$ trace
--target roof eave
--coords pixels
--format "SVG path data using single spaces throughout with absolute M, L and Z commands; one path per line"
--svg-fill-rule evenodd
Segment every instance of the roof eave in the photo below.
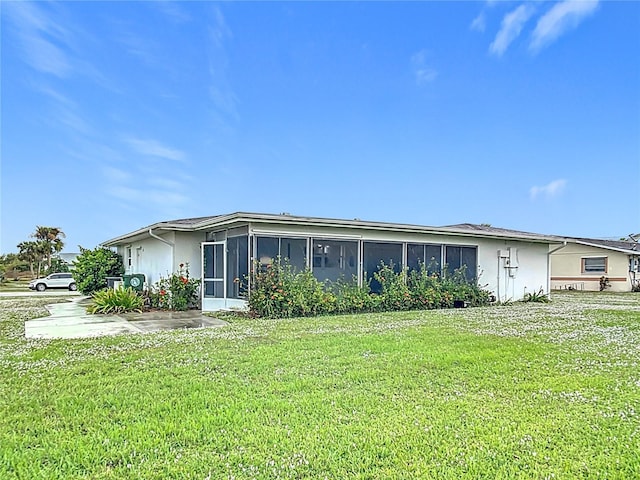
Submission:
M 593 243 L 580 240 L 576 240 L 576 243 L 587 246 L 608 250 L 615 251 L 626 254 L 631 255 L 640 255 L 640 251 L 628 249 L 624 249 L 616 247 Z
M 470 231 L 466 229 L 447 227 L 436 227 L 357 220 L 351 220 L 296 216 L 239 212 L 226 215 L 216 216 L 194 224 L 187 224 L 167 222 L 160 222 L 111 239 L 100 244 L 108 247 L 126 244 L 137 237 L 148 237 L 149 230 L 183 231 L 184 232 L 199 231 L 227 226 L 236 223 L 268 223 L 285 225 L 290 224 L 298 224 L 321 227 L 331 226 L 375 230 L 393 230 L 408 233 L 425 233 L 437 235 L 453 235 L 467 237 L 476 237 L 506 240 L 516 240 L 552 244 L 562 243 L 568 239 L 558 237 L 539 235 L 522 235 L 497 232 Z

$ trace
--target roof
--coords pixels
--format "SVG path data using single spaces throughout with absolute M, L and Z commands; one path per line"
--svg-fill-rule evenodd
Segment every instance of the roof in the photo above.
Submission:
M 387 230 L 410 233 L 427 233 L 468 237 L 500 238 L 507 239 L 524 240 L 542 243 L 560 243 L 566 239 L 562 237 L 544 235 L 470 224 L 463 224 L 439 227 L 359 220 L 337 219 L 314 217 L 296 216 L 288 214 L 272 214 L 238 212 L 230 214 L 180 219 L 156 223 L 140 229 L 103 242 L 103 246 L 111 246 L 122 245 L 138 237 L 150 236 L 150 231 L 155 234 L 159 231 L 181 231 L 186 232 L 207 231 L 219 228 L 249 223 L 256 224 L 264 223 L 290 225 L 340 227 L 364 230 Z
M 591 246 L 597 247 L 629 254 L 636 255 L 640 255 L 640 247 L 637 242 L 621 241 L 601 239 L 579 238 L 575 238 L 576 243 Z
M 496 227 L 486 224 L 478 224 L 464 223 L 462 224 L 458 224 L 446 226 L 446 228 L 453 228 L 472 231 L 498 234 L 522 236 L 540 236 L 540 234 Z M 554 238 L 558 241 L 564 241 L 565 237 L 550 235 L 544 235 L 545 237 Z

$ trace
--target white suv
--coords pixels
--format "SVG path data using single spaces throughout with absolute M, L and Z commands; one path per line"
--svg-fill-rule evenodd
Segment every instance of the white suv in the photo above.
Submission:
M 48 288 L 66 288 L 72 291 L 75 291 L 77 287 L 71 273 L 53 273 L 44 278 L 37 279 L 30 282 L 28 287 L 32 290 L 36 290 L 41 292 L 46 290 Z

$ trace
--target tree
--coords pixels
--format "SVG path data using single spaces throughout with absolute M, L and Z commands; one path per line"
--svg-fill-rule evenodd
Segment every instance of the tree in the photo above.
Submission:
M 51 259 L 53 254 L 62 251 L 64 244 L 61 238 L 66 238 L 65 233 L 60 228 L 56 227 L 36 226 L 36 231 L 31 236 L 36 239 L 38 243 L 40 243 L 48 269 L 51 269 Z
M 105 247 L 97 247 L 92 250 L 84 248 L 80 246 L 80 254 L 73 263 L 73 277 L 76 281 L 77 289 L 84 294 L 89 294 L 107 287 L 107 277 L 112 276 L 121 276 L 124 272 L 124 267 L 121 255 Z
M 21 258 L 19 254 L 13 253 L 9 253 L 7 254 L 0 254 L 0 280 L 5 279 L 11 276 L 14 278 L 21 272 L 23 272 L 29 269 L 29 264 Z
M 17 246 L 19 250 L 19 258 L 29 263 L 29 266 L 32 278 L 35 278 L 34 265 L 36 262 L 38 266 L 38 277 L 40 276 L 42 264 L 44 256 L 43 244 L 36 241 L 26 241 L 18 244 Z

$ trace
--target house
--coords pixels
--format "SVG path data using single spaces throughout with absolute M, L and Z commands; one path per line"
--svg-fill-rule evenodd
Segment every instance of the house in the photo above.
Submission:
M 180 264 L 188 264 L 191 275 L 202 279 L 202 309 L 206 311 L 245 306 L 242 289 L 251 287 L 244 281 L 253 265 L 267 265 L 278 256 L 286 258 L 294 268 L 308 267 L 319 280 L 353 279 L 359 283 L 370 280 L 382 260 L 398 269 L 405 267 L 412 269 L 424 264 L 434 272 L 445 268 L 449 271 L 465 266 L 467 278 L 486 286 L 501 301 L 522 299 L 525 293 L 541 290 L 549 293 L 549 254 L 551 245 L 561 244 L 562 238 L 468 224 L 436 227 L 355 220 L 345 220 L 297 216 L 238 212 L 230 214 L 160 222 L 106 241 L 103 246 L 115 248 L 123 256 L 127 273 L 144 273 L 149 285 L 177 270 Z M 372 290 L 378 288 L 374 280 Z
M 52 256 L 59 259 L 64 262 L 70 266 L 72 266 L 73 262 L 75 262 L 80 254 L 81 253 L 59 253 Z
M 608 284 L 607 290 L 620 292 L 629 291 L 640 283 L 640 248 L 637 242 L 618 241 L 583 238 L 570 239 L 567 245 L 551 254 L 551 289 L 571 289 L 597 291 L 601 289 L 601 279 Z

